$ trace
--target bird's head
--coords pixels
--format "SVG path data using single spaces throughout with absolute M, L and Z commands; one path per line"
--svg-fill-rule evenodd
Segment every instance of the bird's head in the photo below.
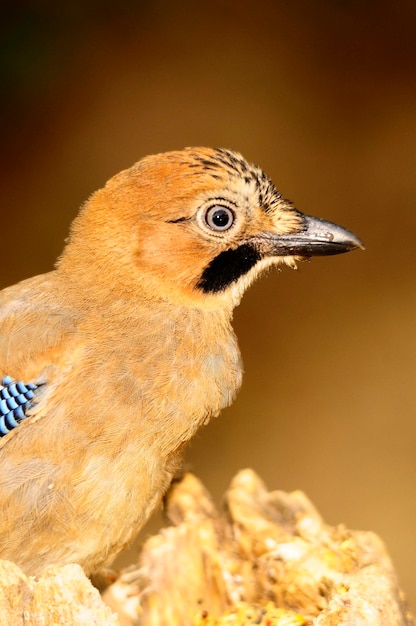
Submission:
M 263 270 L 272 265 L 288 265 L 294 268 L 298 260 L 317 255 L 330 255 L 346 252 L 362 245 L 359 239 L 349 231 L 328 221 L 303 215 L 281 196 L 268 176 L 259 168 L 249 163 L 238 153 L 226 149 L 188 148 L 184 150 L 149 156 L 109 180 L 105 187 L 94 194 L 74 221 L 69 242 L 59 263 L 64 270 L 68 264 L 80 267 L 82 275 L 93 277 L 94 284 L 102 283 L 126 295 L 144 291 L 148 298 L 162 298 L 205 308 L 232 307 L 238 303 L 244 291 Z

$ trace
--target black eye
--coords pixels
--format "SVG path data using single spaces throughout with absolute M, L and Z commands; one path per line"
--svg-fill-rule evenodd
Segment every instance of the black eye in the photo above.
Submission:
M 205 220 L 207 224 L 212 230 L 219 231 L 224 231 L 229 229 L 232 225 L 235 219 L 235 216 L 232 210 L 225 206 L 215 205 L 208 209 L 205 215 Z

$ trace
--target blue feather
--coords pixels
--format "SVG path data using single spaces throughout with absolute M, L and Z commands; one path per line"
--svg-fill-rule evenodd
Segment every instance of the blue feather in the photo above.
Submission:
M 27 412 L 33 404 L 34 392 L 38 389 L 41 384 L 27 383 L 26 384 L 21 381 L 15 381 L 9 376 L 5 376 L 0 383 L 0 437 L 8 434 L 13 429 L 19 425 L 19 423 L 27 417 Z

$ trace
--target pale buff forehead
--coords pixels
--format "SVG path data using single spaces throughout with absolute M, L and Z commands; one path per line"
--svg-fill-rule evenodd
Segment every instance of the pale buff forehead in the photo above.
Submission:
M 282 197 L 271 180 L 261 168 L 248 162 L 237 152 L 225 149 L 199 148 L 187 148 L 181 151 L 166 153 L 167 160 L 179 164 L 186 169 L 186 177 L 208 177 L 215 181 L 214 187 L 223 187 L 241 197 L 241 193 L 245 193 L 248 202 L 255 200 L 266 212 L 273 211 L 280 202 Z

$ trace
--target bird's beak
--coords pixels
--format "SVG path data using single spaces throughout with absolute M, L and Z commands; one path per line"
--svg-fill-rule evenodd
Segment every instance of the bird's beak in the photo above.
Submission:
M 301 256 L 305 257 L 333 255 L 347 252 L 356 248 L 364 249 L 364 246 L 358 237 L 348 230 L 336 224 L 326 220 L 300 214 L 304 226 L 300 231 L 286 235 L 269 233 L 265 234 L 261 237 L 261 245 L 262 251 L 265 256 Z

